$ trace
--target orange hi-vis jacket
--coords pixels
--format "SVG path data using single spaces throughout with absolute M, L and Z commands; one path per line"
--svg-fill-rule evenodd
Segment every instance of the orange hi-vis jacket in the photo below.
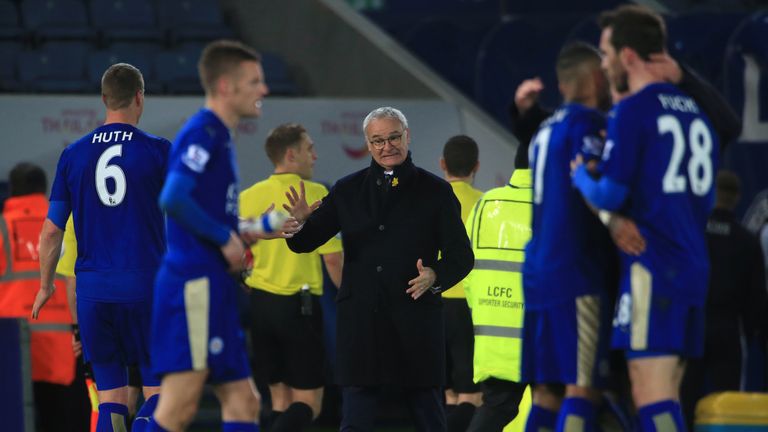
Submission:
M 0 304 L 0 317 L 9 318 L 25 318 L 29 320 L 31 334 L 30 349 L 32 360 L 32 380 L 64 385 L 70 385 L 74 379 L 75 371 L 75 359 L 72 346 L 71 324 L 72 320 L 66 296 L 66 288 L 63 280 L 55 280 L 56 290 L 36 320 L 31 320 L 32 305 L 40 285 L 39 237 L 48 209 L 48 201 L 42 193 L 8 198 L 6 201 L 0 223 Z

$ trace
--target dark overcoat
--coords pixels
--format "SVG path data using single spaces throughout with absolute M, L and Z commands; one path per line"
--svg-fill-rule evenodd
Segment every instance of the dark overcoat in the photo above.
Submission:
M 464 278 L 472 268 L 474 258 L 460 214 L 460 205 L 447 182 L 423 169 L 414 166 L 409 155 L 405 162 L 395 169 L 389 186 L 382 169 L 375 161 L 367 168 L 340 179 L 305 223 L 302 230 L 286 242 L 294 252 L 311 252 L 340 231 L 344 249 L 344 261 L 342 283 L 337 296 L 337 354 L 335 378 L 338 385 L 359 385 L 442 386 L 445 380 L 445 345 L 442 300 L 440 295 L 428 291 L 415 301 L 407 292 L 408 281 L 418 276 L 417 260 L 422 258 L 424 266 L 433 268 L 437 276 L 436 286 L 448 289 Z

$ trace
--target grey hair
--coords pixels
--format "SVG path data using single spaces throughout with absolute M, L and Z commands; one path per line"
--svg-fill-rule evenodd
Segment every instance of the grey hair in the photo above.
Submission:
M 400 122 L 404 129 L 408 129 L 408 123 L 406 118 L 401 111 L 395 108 L 391 107 L 379 107 L 370 112 L 365 118 L 363 122 L 363 131 L 365 132 L 370 122 L 375 119 L 388 118 L 392 118 L 396 119 Z

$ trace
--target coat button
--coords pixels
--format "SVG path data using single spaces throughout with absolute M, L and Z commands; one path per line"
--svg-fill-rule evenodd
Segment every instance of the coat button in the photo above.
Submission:
M 380 224 L 378 228 L 379 230 L 380 231 L 384 231 L 385 227 L 383 224 L 381 226 Z
M 382 180 L 381 179 L 377 179 L 376 182 L 376 183 L 379 187 L 382 183 Z
M 381 272 L 383 271 L 383 267 L 381 266 L 377 266 L 376 269 L 377 272 Z

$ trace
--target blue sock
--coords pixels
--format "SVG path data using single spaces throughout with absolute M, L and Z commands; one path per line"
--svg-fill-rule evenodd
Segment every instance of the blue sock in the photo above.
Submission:
M 222 430 L 224 432 L 259 432 L 259 428 L 258 424 L 246 422 L 224 422 Z
M 127 429 L 126 421 L 129 414 L 128 411 L 127 406 L 116 403 L 100 403 L 98 407 L 99 412 L 97 421 L 96 432 L 114 432 L 118 430 L 122 431 Z
M 525 432 L 535 432 L 554 431 L 556 426 L 558 413 L 556 412 L 550 411 L 536 405 L 532 405 L 525 427 Z
M 671 400 L 666 400 L 647 405 L 639 408 L 638 413 L 640 424 L 640 431 L 645 432 L 683 432 L 686 430 L 679 402 Z
M 136 414 L 131 430 L 133 432 L 147 432 L 151 430 L 148 428 L 150 419 L 157 405 L 159 398 L 159 394 L 155 394 L 145 401 Z
M 595 407 L 589 400 L 578 397 L 567 397 L 562 403 L 557 420 L 556 431 L 579 432 L 596 431 L 596 411 Z
M 150 417 L 149 421 L 145 430 L 147 432 L 169 432 L 169 431 L 158 424 L 156 422 L 154 418 L 155 417 Z

